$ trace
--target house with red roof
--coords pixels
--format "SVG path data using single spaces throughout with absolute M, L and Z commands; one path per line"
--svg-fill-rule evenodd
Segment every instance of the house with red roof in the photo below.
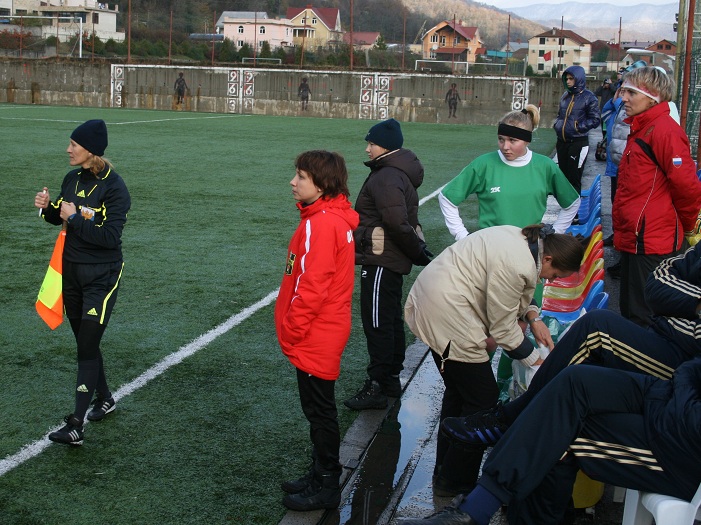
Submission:
M 571 30 L 552 28 L 552 29 L 534 36 L 529 39 L 528 65 L 537 73 L 550 72 L 554 66 L 558 71 L 563 71 L 573 65 L 578 65 L 584 68 L 586 73 L 591 72 L 592 46 L 590 41 Z
M 343 41 L 343 33 L 340 18 L 339 8 L 324 8 L 308 5 L 304 7 L 288 7 L 286 16 L 293 24 L 293 42 L 295 46 L 305 46 L 306 48 L 327 47 L 339 44 Z
M 380 32 L 353 32 L 353 45 L 356 50 L 361 50 L 372 49 L 377 43 L 380 38 Z M 346 32 L 343 37 L 343 42 L 348 45 L 350 42 L 350 33 Z
M 479 29 L 473 26 L 469 26 L 461 20 L 455 21 L 451 20 L 441 22 L 427 31 L 422 38 L 422 54 L 424 59 L 470 62 L 474 63 L 478 55 L 487 53 L 479 36 Z

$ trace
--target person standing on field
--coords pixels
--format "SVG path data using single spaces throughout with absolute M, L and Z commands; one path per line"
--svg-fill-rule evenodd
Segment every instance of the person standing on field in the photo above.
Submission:
M 312 465 L 309 471 L 299 479 L 283 482 L 281 486 L 286 493 L 282 503 L 288 508 L 299 511 L 338 508 L 341 496 L 340 485 L 341 465 L 339 460 L 340 438 L 334 389 L 340 373 L 341 356 L 350 334 L 355 255 L 353 231 L 358 226 L 358 215 L 351 207 L 347 182 L 348 176 L 344 158 L 338 154 L 325 151 L 308 151 L 298 156 L 295 163 L 296 172 L 290 183 L 301 217 L 300 224 L 290 240 L 284 274 L 275 307 L 275 325 L 281 349 L 296 370 L 298 388 L 302 409 L 309 423 L 312 446 Z
M 457 87 L 457 83 L 452 83 L 450 88 L 446 94 L 445 100 L 448 104 L 449 110 L 449 118 L 453 117 L 457 118 L 456 114 L 457 104 L 461 101 Z
M 75 392 L 75 405 L 73 413 L 64 418 L 65 426 L 49 435 L 51 442 L 82 446 L 84 435 L 84 418 L 92 401 L 93 408 L 86 415 L 89 421 L 100 421 L 115 409 L 116 404 L 106 380 L 100 343 L 116 301 L 124 265 L 121 246 L 121 237 L 131 203 L 130 195 L 123 180 L 103 156 L 108 143 L 107 129 L 104 120 L 90 120 L 77 127 L 71 135 L 68 150 L 70 165 L 78 167 L 65 176 L 57 199 L 52 202 L 47 188 L 36 194 L 34 202 L 46 222 L 56 225 L 66 224 L 67 231 L 63 257 L 63 296 L 65 311 L 77 343 L 78 369 Z
M 179 75 L 174 84 L 174 88 L 176 95 L 176 105 L 181 105 L 184 100 L 185 93 L 188 88 L 182 72 L 180 72 Z
M 372 170 L 360 190 L 355 207 L 360 216 L 360 224 L 355 233 L 356 252 L 355 263 L 361 266 L 361 282 L 360 297 L 361 317 L 370 360 L 367 370 L 368 378 L 356 394 L 343 402 L 347 407 L 356 410 L 386 408 L 389 397 L 400 397 L 402 390 L 399 375 L 403 367 L 406 345 L 402 308 L 403 275 L 409 274 L 413 265 L 425 266 L 430 262 L 432 254 L 427 250 L 418 220 L 419 200 L 417 190 L 423 181 L 424 172 L 422 164 L 413 152 L 402 148 L 403 136 L 399 122 L 391 118 L 373 126 L 366 135 L 368 161 L 364 163 Z

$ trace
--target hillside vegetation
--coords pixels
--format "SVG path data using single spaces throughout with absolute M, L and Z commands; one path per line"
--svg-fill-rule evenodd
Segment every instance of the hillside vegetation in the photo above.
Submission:
M 442 20 L 463 20 L 468 26 L 478 26 L 483 41 L 488 48 L 500 48 L 506 43 L 510 16 L 504 11 L 467 0 L 378 0 L 353 0 L 353 21 L 354 31 L 379 31 L 387 42 L 413 42 L 419 34 Z M 172 11 L 173 32 L 183 34 L 211 32 L 214 21 L 225 11 L 265 11 L 270 16 L 284 16 L 288 7 L 300 7 L 311 4 L 317 7 L 334 7 L 339 9 L 343 28 L 348 31 L 350 27 L 350 0 L 131 0 L 132 10 L 132 34 L 142 38 L 150 37 L 158 39 L 169 26 Z M 543 26 L 512 15 L 510 27 L 510 39 L 524 41 L 543 30 Z M 129 0 L 118 0 L 121 27 L 125 27 Z

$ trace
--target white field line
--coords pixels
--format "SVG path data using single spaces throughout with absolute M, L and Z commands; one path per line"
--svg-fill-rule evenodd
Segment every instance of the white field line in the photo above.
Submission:
M 240 324 L 261 309 L 272 303 L 278 295 L 279 289 L 275 289 L 264 298 L 234 315 L 218 326 L 207 332 L 175 352 L 167 356 L 135 379 L 119 388 L 112 396 L 117 400 L 126 397 L 144 386 L 150 381 L 205 347 L 217 338 Z M 40 439 L 24 446 L 17 453 L 0 460 L 0 477 L 26 461 L 38 455 L 52 443 L 47 439 L 50 433 L 62 427 L 60 425 L 51 429 Z
M 119 388 L 113 395 L 116 401 L 129 395 L 143 387 L 150 381 L 205 347 L 217 338 L 226 333 L 275 300 L 279 291 L 279 287 L 264 298 L 231 317 L 223 323 L 202 335 L 177 351 L 167 356 L 135 379 Z M 21 464 L 38 455 L 51 444 L 48 438 L 49 434 L 61 428 L 60 425 L 50 429 L 42 438 L 24 446 L 16 453 L 0 460 L 0 476 L 4 475 Z M 443 186 L 419 201 L 419 205 L 423 205 L 427 201 L 435 197 L 443 189 Z

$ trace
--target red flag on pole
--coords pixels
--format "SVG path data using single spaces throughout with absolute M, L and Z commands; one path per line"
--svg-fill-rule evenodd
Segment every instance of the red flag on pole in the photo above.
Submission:
M 47 272 L 40 289 L 36 303 L 36 308 L 37 312 L 44 322 L 53 330 L 59 326 L 63 320 L 62 276 L 62 258 L 66 235 L 66 230 L 61 230 L 55 244 L 54 249 Z
M 543 59 L 546 61 L 550 61 L 552 57 L 552 53 L 553 52 L 549 51 L 543 55 Z

